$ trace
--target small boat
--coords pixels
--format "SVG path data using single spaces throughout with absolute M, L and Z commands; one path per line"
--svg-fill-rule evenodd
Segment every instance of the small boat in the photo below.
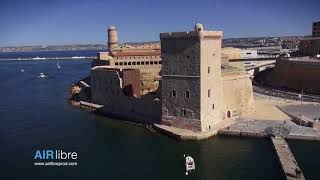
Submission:
M 60 69 L 61 67 L 59 64 L 58 60 L 57 62 L 57 68 Z
M 24 72 L 24 69 L 21 69 L 21 72 Z
M 38 57 L 38 56 L 34 58 L 31 59 L 36 60 L 45 60 L 47 58 L 43 57 Z
M 192 171 L 196 170 L 195 169 L 195 164 L 194 159 L 190 156 L 186 156 L 186 158 L 184 154 L 185 159 L 186 173 L 187 176 Z
M 70 58 L 74 59 L 82 59 L 86 57 L 84 56 L 74 56 Z
M 46 78 L 47 77 L 44 73 L 40 73 L 38 77 L 41 78 Z

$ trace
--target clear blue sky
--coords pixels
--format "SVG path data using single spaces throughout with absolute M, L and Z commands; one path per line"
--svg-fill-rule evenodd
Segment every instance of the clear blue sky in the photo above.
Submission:
M 313 21 L 320 20 L 320 0 L 199 0 L 195 1 L 187 0 L 119 0 L 115 1 L 111 0 L 0 0 L 0 46 L 37 45 L 88 43 L 106 43 L 106 30 L 109 25 L 113 25 L 117 26 L 120 40 L 121 42 L 159 40 L 159 32 L 192 30 L 197 16 L 199 22 L 203 23 L 206 29 L 224 30 L 224 38 L 237 37 L 275 36 L 290 35 L 307 35 L 311 34 L 311 26 Z

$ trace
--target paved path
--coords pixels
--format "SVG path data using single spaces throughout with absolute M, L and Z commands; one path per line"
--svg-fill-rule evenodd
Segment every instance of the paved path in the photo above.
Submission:
M 305 178 L 294 157 L 289 147 L 283 137 L 272 137 L 272 142 L 275 150 L 277 154 L 283 170 L 287 180 L 304 180 Z M 301 176 L 297 175 L 296 170 L 298 170 L 302 173 L 299 175 Z

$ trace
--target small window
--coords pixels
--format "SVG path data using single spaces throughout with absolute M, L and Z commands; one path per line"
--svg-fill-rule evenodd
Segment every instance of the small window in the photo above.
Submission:
M 172 90 L 171 96 L 174 97 L 176 97 L 176 90 Z
M 212 104 L 212 108 L 214 111 L 214 104 Z
M 150 64 L 153 65 L 153 61 L 151 61 Z
M 124 62 L 124 65 L 127 65 L 127 62 Z
M 132 65 L 136 65 L 136 62 L 132 62 Z
M 157 65 L 159 63 L 157 61 L 153 61 L 155 62 L 153 63 Z
M 121 67 L 123 64 L 121 61 L 120 63 Z
M 115 64 L 117 67 L 118 63 L 118 62 L 116 62 Z
M 131 65 L 131 62 L 128 62 L 128 65 Z
M 141 65 L 144 65 L 144 61 L 143 62 L 142 60 Z
M 159 64 L 161 64 L 161 61 L 159 61 Z
M 208 96 L 210 99 L 211 92 L 210 88 L 209 90 L 208 88 Z
M 208 67 L 208 74 L 210 74 L 210 67 Z
M 185 109 L 182 110 L 183 116 L 184 117 L 186 117 L 186 113 L 187 114 Z
M 137 65 L 140 65 L 140 62 L 137 62 Z
M 147 60 L 146 65 L 149 65 L 149 61 L 148 62 Z
M 185 93 L 185 98 L 188 99 L 190 98 L 190 93 L 191 92 L 187 91 Z

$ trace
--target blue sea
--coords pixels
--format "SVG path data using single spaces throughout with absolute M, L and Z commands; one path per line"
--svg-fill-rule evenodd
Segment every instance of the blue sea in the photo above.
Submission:
M 228 179 L 265 180 L 284 179 L 284 175 L 278 162 L 270 141 L 266 139 L 258 139 L 227 137 L 214 137 L 208 140 L 199 142 L 185 141 L 178 141 L 158 133 L 152 132 L 144 128 L 120 120 L 104 117 L 72 107 L 68 103 L 70 85 L 78 80 L 87 76 L 90 71 L 90 60 L 64 60 L 58 61 L 62 69 L 57 69 L 56 61 L 44 60 L 42 61 L 0 61 L 0 180 L 29 180 L 45 179 L 49 180 L 80 179 L 97 179 L 101 180 L 134 179 L 156 180 L 173 179 Z M 320 179 L 320 175 L 317 171 L 320 160 L 320 144 L 313 142 L 290 141 L 289 144 L 306 178 L 315 180 Z M 36 150 L 49 150 L 62 150 L 66 152 L 76 152 L 78 156 L 76 160 L 78 166 L 34 166 Z M 184 154 L 192 155 L 196 164 L 196 170 L 191 175 L 185 176 Z M 19 53 L 18 57 L 28 57 L 31 53 Z M 40 72 L 47 74 L 47 78 L 37 78 Z M 51 52 L 53 56 L 60 56 L 61 52 Z M 31 57 L 42 55 L 35 53 Z M 82 54 L 72 54 L 76 56 L 82 56 Z

